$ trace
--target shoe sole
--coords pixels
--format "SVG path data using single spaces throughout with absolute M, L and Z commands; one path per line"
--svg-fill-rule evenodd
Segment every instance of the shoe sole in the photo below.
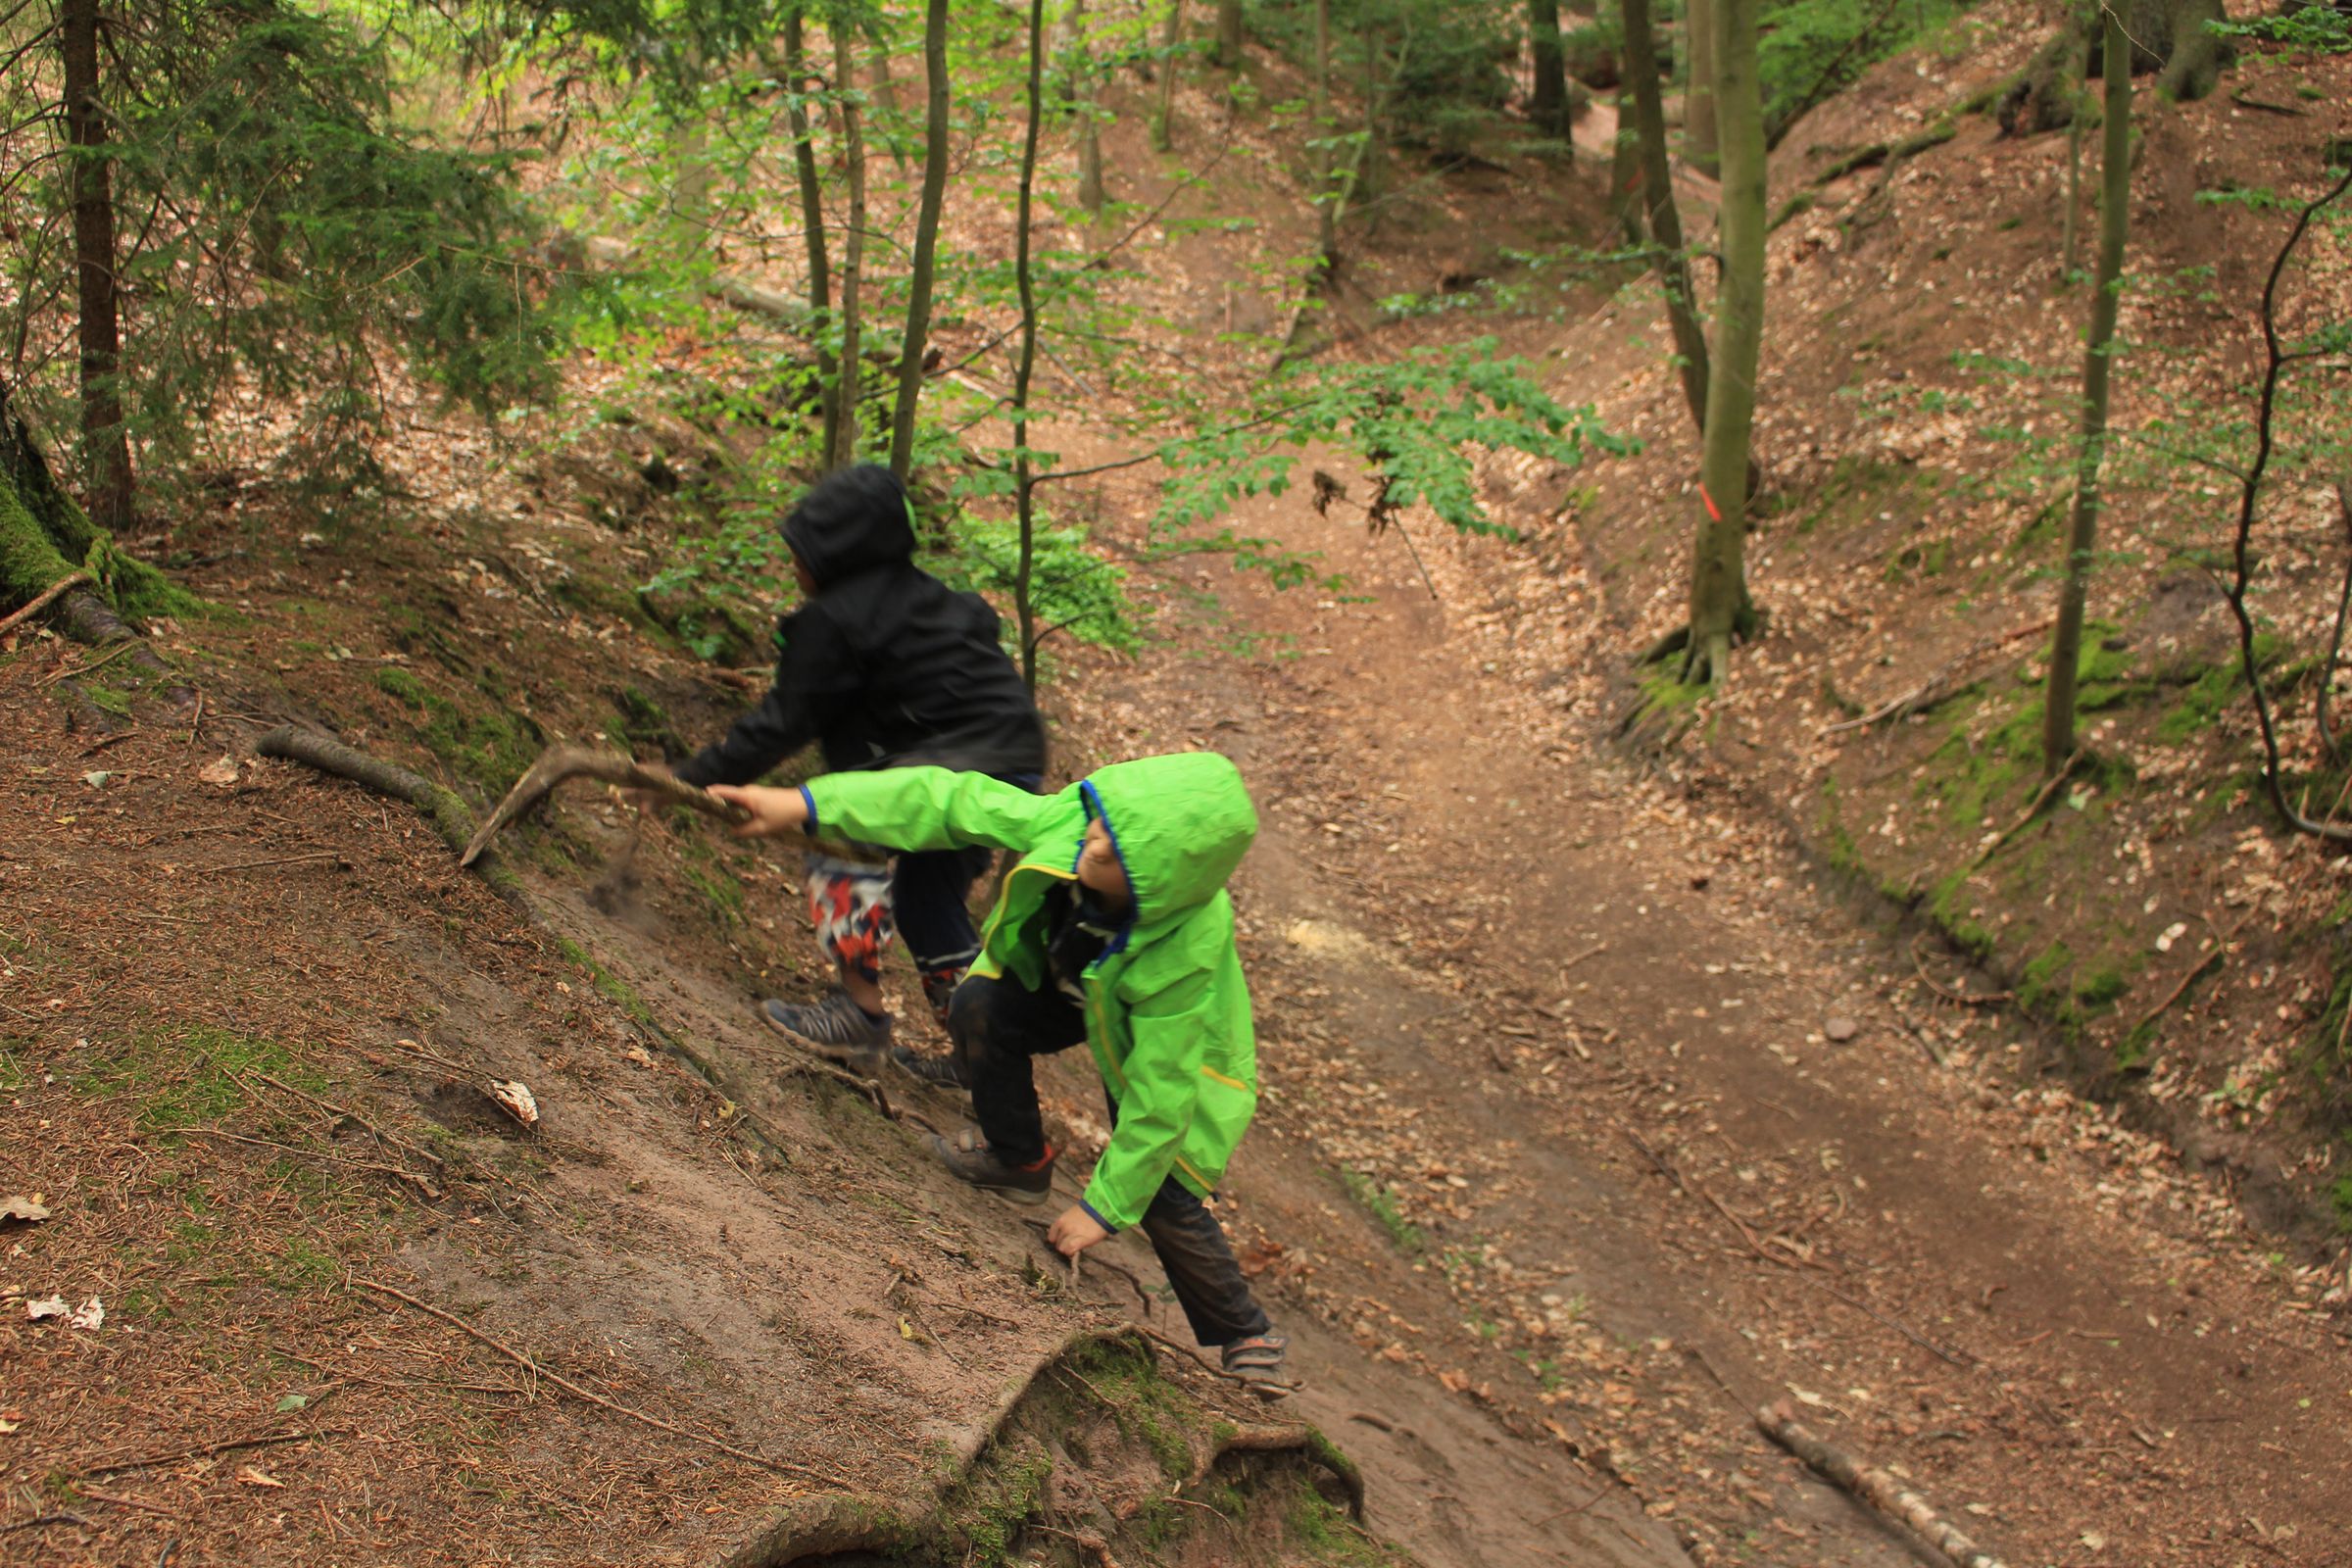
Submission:
M 1051 1186 L 1032 1190 L 978 1179 L 965 1173 L 950 1161 L 945 1146 L 946 1141 L 936 1134 L 930 1134 L 925 1141 L 933 1156 L 947 1174 L 974 1190 L 996 1196 L 1007 1201 L 1026 1206 L 1042 1205 L 1053 1196 Z
M 789 1028 L 776 1020 L 762 1007 L 758 1010 L 760 1018 L 769 1029 L 820 1058 L 845 1067 L 870 1080 L 879 1080 L 881 1063 L 888 1055 L 888 1046 L 851 1047 L 822 1043 Z

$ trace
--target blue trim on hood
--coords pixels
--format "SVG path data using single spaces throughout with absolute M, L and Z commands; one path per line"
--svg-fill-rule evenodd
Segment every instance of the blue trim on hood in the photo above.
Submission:
M 1093 816 L 1102 820 L 1112 843 L 1114 855 L 1128 883 L 1129 893 L 1127 913 L 1117 936 L 1104 950 L 1096 962 L 1113 956 L 1124 950 L 1140 918 L 1140 894 L 1121 848 L 1118 833 L 1097 789 L 1091 779 L 1080 782 L 1081 797 Z M 1083 837 L 1079 854 L 1083 856 Z M 1073 875 L 1077 866 L 1073 860 Z

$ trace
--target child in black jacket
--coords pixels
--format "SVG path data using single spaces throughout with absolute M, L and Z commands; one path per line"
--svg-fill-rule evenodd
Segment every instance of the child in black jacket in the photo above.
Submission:
M 926 763 L 989 774 L 1033 789 L 1043 780 L 1044 728 L 1026 685 L 999 643 L 999 616 L 978 595 L 952 590 L 913 564 L 915 538 L 906 492 L 887 467 L 862 464 L 827 475 L 808 491 L 781 524 L 806 602 L 781 619 L 775 682 L 760 705 L 674 771 L 695 786 L 749 783 L 814 739 L 831 773 Z M 933 1082 L 954 1077 L 952 1064 L 892 1049 L 892 1029 L 879 987 L 880 957 L 895 933 L 904 937 L 933 1009 L 939 1013 L 979 949 L 966 902 L 971 885 L 990 863 L 986 849 L 899 854 L 889 869 L 810 855 L 808 891 L 820 941 L 839 971 L 839 988 L 813 1005 L 764 1000 L 760 1014 L 770 1026 L 832 1058 L 870 1072 L 887 1056 Z

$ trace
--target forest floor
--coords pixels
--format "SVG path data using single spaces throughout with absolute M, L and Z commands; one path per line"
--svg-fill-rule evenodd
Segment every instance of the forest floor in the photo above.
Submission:
M 1221 1205 L 1306 1381 L 1285 1408 L 1247 1405 L 1172 1348 L 1126 1350 L 1072 1337 L 1176 1325 L 1148 1251 L 1122 1237 L 1070 1276 L 1015 1213 L 931 1170 L 915 1136 L 958 1107 L 816 1071 L 751 1022 L 754 996 L 814 988 L 790 856 L 627 813 L 581 792 L 512 841 L 521 908 L 463 872 L 413 813 L 245 750 L 262 727 L 292 717 L 491 796 L 542 741 L 600 733 L 650 752 L 711 733 L 750 692 L 648 632 L 626 606 L 647 548 L 534 489 L 477 497 L 483 446 L 415 431 L 412 501 L 381 530 L 302 534 L 264 492 L 182 523 L 191 587 L 229 612 L 158 638 L 208 700 L 191 726 L 122 680 L 114 731 L 72 730 L 52 685 L 88 662 L 45 638 L 0 653 L 1 1185 L 52 1211 L 0 1233 L 0 1439 L 7 1560 L 66 1564 L 785 1561 L 779 1544 L 875 1545 L 874 1520 L 919 1522 L 948 1555 L 1074 1564 L 1099 1531 L 1127 1561 L 1886 1565 L 1912 1560 L 1900 1541 L 1756 1434 L 1753 1408 L 1782 1397 L 2018 1565 L 2332 1565 L 2352 1557 L 2352 1348 L 2302 1251 L 2250 1217 L 2227 1161 L 2200 1165 L 2059 1073 L 2042 1025 L 1963 995 L 1983 978 L 1895 928 L 1822 853 L 1815 821 L 1725 777 L 1724 751 L 1625 748 L 1623 658 L 1661 605 L 1675 456 L 1653 312 L 1587 290 L 1526 332 L 1568 345 L 1559 379 L 1653 439 L 1646 458 L 1580 476 L 1498 462 L 1490 494 L 1528 543 L 1364 535 L 1293 494 L 1247 502 L 1235 523 L 1345 569 L 1350 593 L 1275 592 L 1217 558 L 1144 552 L 1145 480 L 1114 476 L 1090 503 L 1154 623 L 1142 659 L 1064 652 L 1050 696 L 1061 765 L 1212 746 L 1244 765 L 1265 826 L 1235 886 L 1267 1094 Z M 1369 302 L 1493 262 L 1504 236 L 1594 219 L 1590 171 L 1567 209 L 1519 162 L 1426 183 L 1395 206 L 1331 316 L 1340 353 L 1396 354 L 1440 327 L 1385 318 Z M 1301 1466 L 1215 1464 L 1223 1432 L 1311 1421 L 1363 1467 L 1370 1537 L 1353 1532 Z M 1822 721 L 1784 669 L 1730 723 L 1758 753 Z M 1162 282 L 1194 324 L 1235 318 L 1210 234 Z M 1104 1132 L 1083 1060 L 1048 1072 L 1048 1109 L 1082 1152 Z M 1848 107 L 1853 133 L 1922 118 L 1883 74 Z M 1851 603 L 1834 594 L 1778 623 L 1802 648 Z M 542 1119 L 521 1129 L 486 1091 L 527 1082 Z M 93 1327 L 26 1310 L 51 1295 L 105 1306 Z M 1119 455 L 1100 431 L 1062 431 L 1069 463 Z M 1789 582 L 1807 573 L 1794 529 L 1771 538 Z M 1978 620 L 1924 585 L 1919 617 Z M 1883 582 L 1877 535 L 1841 568 Z M 1917 670 L 1870 664 L 1890 693 Z

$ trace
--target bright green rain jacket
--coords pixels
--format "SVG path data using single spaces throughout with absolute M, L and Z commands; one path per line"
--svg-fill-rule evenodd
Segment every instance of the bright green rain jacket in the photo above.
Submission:
M 1222 755 L 1195 753 L 1142 759 L 1108 766 L 1052 796 L 1035 795 L 980 774 L 922 767 L 818 777 L 806 786 L 812 831 L 912 851 L 987 846 L 1020 852 L 986 926 L 975 975 L 1008 975 L 1032 990 L 1048 987 L 1046 895 L 1055 883 L 1071 884 L 1089 819 L 1104 818 L 1135 896 L 1129 921 L 1083 976 L 1089 1043 L 1116 1109 L 1115 1128 L 1084 1196 L 1087 1208 L 1113 1230 L 1136 1224 L 1169 1173 L 1203 1197 L 1218 1183 L 1254 1111 L 1256 1076 L 1250 1004 L 1235 946 L 1232 905 L 1223 887 L 1255 836 L 1257 818 L 1236 766 Z

